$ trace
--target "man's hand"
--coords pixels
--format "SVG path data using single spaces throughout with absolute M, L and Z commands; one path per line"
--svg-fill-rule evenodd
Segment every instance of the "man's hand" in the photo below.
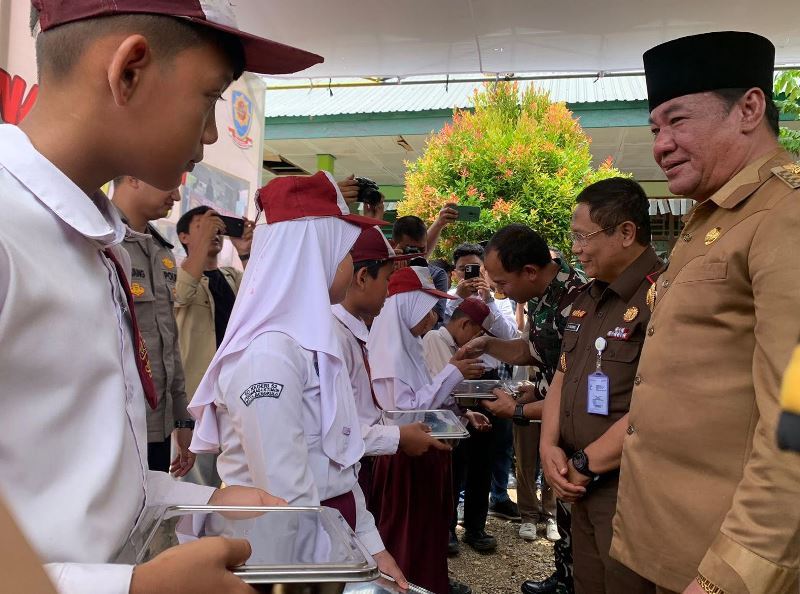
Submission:
M 486 432 L 492 430 L 492 425 L 489 419 L 483 414 L 476 411 L 468 410 L 465 415 L 469 421 L 469 422 L 478 432 Z
M 284 506 L 288 505 L 284 499 L 274 496 L 259 488 L 240 486 L 230 486 L 216 490 L 208 501 L 208 505 L 229 506 L 245 506 L 249 507 L 260 506 Z
M 493 390 L 493 394 L 497 396 L 497 400 L 489 400 L 485 399 L 480 401 L 482 407 L 486 409 L 497 417 L 508 419 L 513 417 L 517 402 L 506 392 L 501 389 L 497 388 Z
M 705 594 L 705 590 L 700 586 L 697 580 L 693 580 L 685 589 L 682 594 Z
M 225 224 L 215 211 L 210 210 L 193 219 L 191 226 L 191 230 L 187 244 L 189 248 L 189 254 L 196 254 L 204 260 L 213 242 L 218 239 L 221 241 L 220 235 L 224 233 L 226 229 Z
M 586 488 L 572 483 L 567 478 L 569 471 L 569 464 L 565 452 L 560 448 L 556 446 L 546 445 L 540 445 L 540 451 L 543 471 L 548 484 L 554 491 L 559 498 L 567 502 L 572 502 L 576 501 L 586 493 Z
M 425 453 L 432 447 L 439 450 L 448 451 L 453 450 L 450 446 L 443 443 L 437 439 L 430 436 L 431 429 L 423 423 L 419 422 L 401 426 L 400 431 L 399 448 L 406 454 L 414 457 L 419 456 Z
M 586 488 L 592 482 L 589 477 L 579 472 L 575 469 L 574 465 L 571 460 L 568 463 L 568 470 L 566 478 L 570 483 L 577 486 Z
M 173 430 L 172 437 L 177 453 L 175 458 L 170 465 L 169 472 L 177 478 L 185 476 L 193 466 L 197 455 L 189 450 L 192 437 L 192 430 L 187 428 L 181 428 Z
M 440 229 L 451 223 L 457 221 L 458 217 L 458 211 L 451 205 L 445 205 L 440 211 L 436 220 L 432 223 L 431 227 Z
M 404 590 L 409 587 L 409 583 L 398 566 L 395 560 L 388 551 L 384 550 L 372 556 L 373 557 L 380 571 L 384 574 L 394 579 L 398 586 Z
M 255 224 L 247 218 L 243 218 L 244 222 L 244 231 L 242 237 L 238 238 L 230 238 L 231 242 L 239 255 L 249 255 L 251 249 Z
M 359 187 L 358 183 L 355 179 L 355 175 L 351 174 L 350 176 L 343 180 L 336 182 L 345 200 L 348 205 L 357 202 Z
M 468 279 L 462 279 L 458 284 L 456 288 L 456 294 L 463 299 L 473 296 L 477 294 L 485 301 L 491 298 L 488 285 L 484 279 L 479 277 Z
M 129 590 L 129 594 L 160 594 L 168 592 L 172 594 L 216 594 L 220 592 L 235 594 L 257 594 L 256 590 L 244 583 L 229 570 L 243 564 L 251 556 L 251 546 L 246 540 L 217 537 L 208 537 L 186 544 L 170 548 L 148 562 L 134 568 Z
M 476 358 L 481 356 L 486 352 L 487 346 L 492 337 L 484 335 L 483 336 L 479 336 L 471 340 L 459 349 L 457 356 L 461 352 L 463 357 L 471 357 Z

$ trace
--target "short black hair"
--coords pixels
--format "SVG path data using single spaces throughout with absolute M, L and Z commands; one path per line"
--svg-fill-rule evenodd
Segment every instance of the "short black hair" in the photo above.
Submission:
M 440 268 L 445 271 L 448 275 L 454 270 L 454 266 L 449 262 L 443 258 L 439 258 L 430 261 L 428 265 L 433 266 Z
M 579 204 L 584 203 L 588 206 L 590 219 L 602 228 L 610 228 L 605 232 L 611 236 L 619 224 L 630 220 L 637 226 L 636 241 L 642 245 L 649 245 L 651 240 L 651 230 L 649 210 L 649 201 L 643 188 L 632 179 L 619 177 L 615 177 L 602 180 L 588 186 L 581 191 L 575 200 Z
M 401 237 L 407 237 L 415 241 L 420 241 L 425 240 L 427 233 L 427 228 L 424 222 L 418 216 L 409 215 L 397 218 L 393 225 L 392 236 L 395 241 Z
M 486 254 L 495 250 L 504 269 L 509 272 L 519 272 L 525 265 L 532 265 L 543 267 L 550 263 L 552 259 L 548 246 L 544 239 L 532 229 L 522 224 L 511 224 L 497 231 L 490 239 L 485 250 Z
M 476 256 L 483 262 L 485 254 L 484 248 L 477 244 L 473 243 L 462 243 L 455 248 L 452 258 L 454 266 L 461 257 L 473 255 Z
M 381 268 L 389 262 L 389 260 L 378 261 L 371 260 L 363 262 L 354 262 L 354 275 L 362 269 L 366 268 L 368 274 L 372 279 L 377 279 L 380 272 Z
M 176 225 L 176 232 L 179 237 L 181 233 L 189 233 L 190 226 L 193 220 L 196 216 L 200 216 L 213 209 L 206 205 L 201 205 L 185 212 L 179 219 Z M 188 246 L 181 241 L 181 244 L 188 255 Z
M 723 103 L 728 114 L 735 103 L 741 99 L 749 89 L 745 88 L 728 88 L 714 90 L 713 92 Z M 767 95 L 764 116 L 766 123 L 775 136 L 779 137 L 779 113 L 771 95 Z
M 146 37 L 155 56 L 160 59 L 170 60 L 182 51 L 203 44 L 211 45 L 219 49 L 228 59 L 233 71 L 233 78 L 238 80 L 245 68 L 244 48 L 240 39 L 234 35 L 219 30 L 167 15 L 131 13 L 85 19 L 60 25 L 38 34 L 36 38 L 36 50 L 38 75 L 41 80 L 43 73 L 53 75 L 56 79 L 63 78 L 72 72 L 90 43 L 104 35 L 114 33 L 138 33 Z M 31 8 L 31 29 L 36 30 L 39 19 L 38 9 Z

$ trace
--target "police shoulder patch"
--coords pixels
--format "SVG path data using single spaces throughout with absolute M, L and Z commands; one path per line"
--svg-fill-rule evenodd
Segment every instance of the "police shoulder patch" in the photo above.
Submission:
M 260 398 L 279 398 L 283 390 L 284 386 L 281 384 L 273 382 L 260 382 L 252 385 L 241 394 L 240 398 L 245 405 L 249 407 L 252 402 Z

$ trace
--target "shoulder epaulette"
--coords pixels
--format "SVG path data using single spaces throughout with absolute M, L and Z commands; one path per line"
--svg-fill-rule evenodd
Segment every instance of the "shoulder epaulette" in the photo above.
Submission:
M 779 166 L 771 169 L 772 173 L 774 174 L 790 187 L 794 189 L 800 188 L 800 161 Z

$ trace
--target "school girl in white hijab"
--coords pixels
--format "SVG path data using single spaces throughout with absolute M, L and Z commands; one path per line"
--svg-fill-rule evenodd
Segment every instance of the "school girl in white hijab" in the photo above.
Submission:
M 217 464 L 220 477 L 228 485 L 269 486 L 270 492 L 297 506 L 327 505 L 340 511 L 382 570 L 405 585 L 405 579 L 383 544 L 357 481 L 358 462 L 365 450 L 350 384 L 336 336 L 331 304 L 342 300 L 352 279 L 353 267 L 349 251 L 363 227 L 377 225 L 380 221 L 351 214 L 331 175 L 321 172 L 313 176 L 276 178 L 260 190 L 257 198 L 268 223 L 256 227 L 250 258 L 224 338 L 188 408 L 197 421 L 191 447 L 195 453 L 221 451 Z

